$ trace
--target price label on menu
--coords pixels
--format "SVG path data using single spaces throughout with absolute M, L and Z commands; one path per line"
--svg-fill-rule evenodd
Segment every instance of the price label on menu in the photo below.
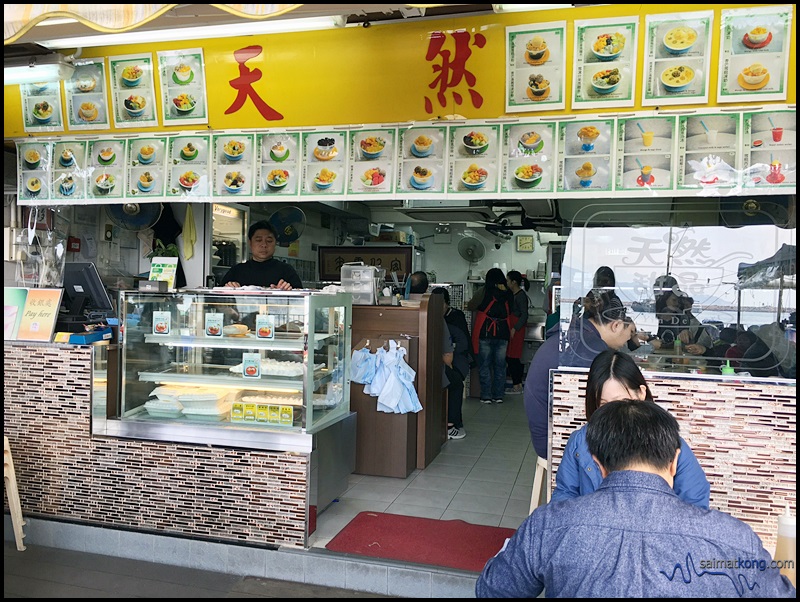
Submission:
M 243 377 L 248 378 L 260 378 L 261 374 L 261 358 L 259 353 L 243 353 L 242 372 Z

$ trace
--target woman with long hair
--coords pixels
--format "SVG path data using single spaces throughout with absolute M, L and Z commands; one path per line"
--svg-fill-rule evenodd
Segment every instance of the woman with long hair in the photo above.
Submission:
M 485 404 L 502 403 L 504 399 L 506 372 L 506 353 L 510 335 L 509 320 L 511 313 L 511 295 L 506 287 L 506 277 L 499 268 L 490 268 L 486 274 L 482 301 L 477 304 L 472 332 L 473 351 L 478 355 L 480 386 L 480 401 Z
M 507 350 L 507 357 L 508 371 L 512 380 L 512 388 L 508 393 L 515 394 L 521 394 L 523 389 L 523 366 L 521 360 L 528 317 L 529 298 L 526 292 L 530 285 L 527 279 L 517 270 L 510 270 L 507 275 L 507 285 L 512 297 L 509 344 Z
M 591 365 L 587 381 L 585 404 L 586 422 L 603 403 L 624 399 L 636 399 L 646 403 L 653 403 L 653 396 L 645 379 L 632 357 L 626 353 L 609 349 L 597 355 Z M 590 453 L 586 440 L 586 425 L 571 433 L 556 474 L 556 488 L 552 496 L 552 501 L 564 500 L 593 492 L 600 486 L 602 479 L 599 468 Z M 677 495 L 686 502 L 707 509 L 709 505 L 710 486 L 703 470 L 687 443 L 681 438 L 680 453 L 673 487 Z

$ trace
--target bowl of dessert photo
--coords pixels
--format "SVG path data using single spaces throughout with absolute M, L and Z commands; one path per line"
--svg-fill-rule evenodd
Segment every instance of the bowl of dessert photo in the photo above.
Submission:
M 155 186 L 155 177 L 148 171 L 146 171 L 140 175 L 137 184 L 138 189 L 143 192 L 147 192 L 152 191 Z
M 528 63 L 536 65 L 545 62 L 548 51 L 546 42 L 543 37 L 539 35 L 536 35 L 526 43 L 526 53 L 525 58 Z
M 269 189 L 275 191 L 283 189 L 287 186 L 289 179 L 289 173 L 287 170 L 279 169 L 273 169 L 268 174 L 266 178 L 266 182 Z
M 141 67 L 137 65 L 126 66 L 122 71 L 121 76 L 122 84 L 127 87 L 135 87 L 140 84 L 144 73 Z
M 41 191 L 42 187 L 42 183 L 40 178 L 36 177 L 30 177 L 26 182 L 26 188 L 28 192 L 31 196 L 37 196 Z
M 246 147 L 243 142 L 235 140 L 230 140 L 223 145 L 223 153 L 226 159 L 231 162 L 236 162 L 242 159 Z
M 182 85 L 190 83 L 194 78 L 194 73 L 190 65 L 184 63 L 180 63 L 173 68 L 173 73 L 172 78 L 175 83 Z
M 581 142 L 581 150 L 588 152 L 594 150 L 595 142 L 600 135 L 599 129 L 595 126 L 582 126 L 577 132 L 577 136 Z
M 428 156 L 433 152 L 433 139 L 424 135 L 419 135 L 414 140 L 410 149 L 412 154 L 420 158 Z
M 338 150 L 335 144 L 336 142 L 334 138 L 329 137 L 325 137 L 318 140 L 315 148 L 313 154 L 315 158 L 321 161 L 330 161 L 338 155 Z
M 67 196 L 71 196 L 75 191 L 75 181 L 73 177 L 67 174 L 61 181 L 59 186 L 59 190 L 61 194 Z
M 544 145 L 544 141 L 541 135 L 534 131 L 522 133 L 519 139 L 518 144 L 519 148 L 523 150 L 527 154 L 540 152 Z
M 526 93 L 531 100 L 538 101 L 544 100 L 549 95 L 550 83 L 542 74 L 531 74 L 528 78 L 528 85 L 526 89 Z
M 386 141 L 383 137 L 371 136 L 360 141 L 360 145 L 361 153 L 364 159 L 372 160 L 380 157 L 384 150 L 386 145 Z
M 41 124 L 46 124 L 51 121 L 54 111 L 54 106 L 45 101 L 43 101 L 35 104 L 32 113 L 35 121 Z
M 94 90 L 97 84 L 97 81 L 95 77 L 91 75 L 82 75 L 76 80 L 75 85 L 76 90 L 82 93 L 90 92 Z
M 372 188 L 377 187 L 384 183 L 386 176 L 386 172 L 378 167 L 374 167 L 365 171 L 360 178 L 363 185 L 368 188 Z
M 514 176 L 516 185 L 522 188 L 532 188 L 538 185 L 541 181 L 543 173 L 543 169 L 535 163 L 531 165 L 521 165 L 515 169 Z
M 489 140 L 487 135 L 481 132 L 472 131 L 463 137 L 462 142 L 468 154 L 475 155 L 485 153 L 489 145 Z
M 665 49 L 671 54 L 678 55 L 687 54 L 697 40 L 698 36 L 697 31 L 688 26 L 678 26 L 667 31 L 663 38 L 663 42 Z
M 591 186 L 593 176 L 598 172 L 591 162 L 585 162 L 574 172 L 579 179 L 580 187 L 587 188 Z
M 98 154 L 98 162 L 102 165 L 109 165 L 113 163 L 116 159 L 116 155 L 114 149 L 110 147 L 106 147 L 101 149 Z
M 591 84 L 594 91 L 601 95 L 610 94 L 619 88 L 621 81 L 621 76 L 618 68 L 608 69 L 597 72 L 592 77 Z
M 741 77 L 745 83 L 751 86 L 756 86 L 763 83 L 768 75 L 768 70 L 760 63 L 753 63 L 742 70 Z
M 412 187 L 419 190 L 424 190 L 430 188 L 433 184 L 434 179 L 432 170 L 426 167 L 417 165 L 414 169 L 410 182 Z
M 179 114 L 186 115 L 192 112 L 196 105 L 196 99 L 190 94 L 183 93 L 172 99 L 172 103 Z
M 145 112 L 146 100 L 142 95 L 131 95 L 124 100 L 124 108 L 131 117 L 136 117 L 140 116 Z
M 74 154 L 71 148 L 66 148 L 62 150 L 59 156 L 59 162 L 61 166 L 65 167 L 69 167 L 73 165 L 75 161 Z
M 270 158 L 277 162 L 283 162 L 288 158 L 289 154 L 289 150 L 286 145 L 279 141 L 272 145 L 269 152 Z
M 39 151 L 35 149 L 29 149 L 25 151 L 24 156 L 24 166 L 28 169 L 34 169 L 38 168 L 41 162 L 41 155 Z
M 114 175 L 106 173 L 103 173 L 95 178 L 95 184 L 98 191 L 101 195 L 106 195 L 110 193 L 114 188 L 116 183 L 116 179 Z
M 488 177 L 488 173 L 486 169 L 482 168 L 476 164 L 472 164 L 462 173 L 461 180 L 464 187 L 468 190 L 478 190 L 484 187 Z
M 185 146 L 181 148 L 180 155 L 181 158 L 188 161 L 194 160 L 198 156 L 199 150 L 192 142 L 188 142 Z
M 770 31 L 766 27 L 758 25 L 744 35 L 744 44 L 753 47 L 760 47 L 767 44 L 766 43 L 770 35 Z
M 151 144 L 146 144 L 139 149 L 138 154 L 138 160 L 143 164 L 149 164 L 154 160 L 156 151 L 155 147 Z
M 614 60 L 620 56 L 625 46 L 626 41 L 624 35 L 618 32 L 612 34 L 606 33 L 599 35 L 593 44 L 591 49 L 594 56 L 601 61 L 609 61 Z
M 314 183 L 315 187 L 321 190 L 329 189 L 331 187 L 337 176 L 336 172 L 323 168 L 314 178 Z
M 99 112 L 97 105 L 94 102 L 88 101 L 80 103 L 78 110 L 78 116 L 82 121 L 86 121 L 90 122 L 96 120 L 98 116 Z
M 235 171 L 226 173 L 223 181 L 223 185 L 226 191 L 232 194 L 237 194 L 242 191 L 245 183 L 245 176 L 241 172 Z
M 180 186 L 186 190 L 191 190 L 195 188 L 199 185 L 200 181 L 200 176 L 197 172 L 189 170 L 180 175 L 178 179 Z
M 667 92 L 680 92 L 688 89 L 694 79 L 694 70 L 690 67 L 682 65 L 666 68 L 661 74 L 660 79 L 662 84 Z

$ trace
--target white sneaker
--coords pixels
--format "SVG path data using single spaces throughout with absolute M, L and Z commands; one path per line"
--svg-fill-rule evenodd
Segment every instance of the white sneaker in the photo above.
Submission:
M 494 399 L 493 402 L 496 403 L 500 404 L 504 402 L 504 399 L 502 398 L 496 398 L 498 399 Z
M 492 400 L 490 399 L 480 399 L 480 402 L 483 404 L 491 404 L 492 402 Z
M 465 438 L 466 434 L 465 429 L 461 428 L 452 427 L 448 432 L 448 438 L 451 439 L 456 439 L 456 440 Z

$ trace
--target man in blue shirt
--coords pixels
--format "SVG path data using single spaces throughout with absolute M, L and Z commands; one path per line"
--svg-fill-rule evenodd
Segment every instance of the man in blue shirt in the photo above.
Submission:
M 547 597 L 796 597 L 796 589 L 774 566 L 761 541 L 748 525 L 722 512 L 702 509 L 679 500 L 672 488 L 680 447 L 679 427 L 674 417 L 655 403 L 625 400 L 606 403 L 593 414 L 587 426 L 587 443 L 605 479 L 599 489 L 591 494 L 539 507 L 527 518 L 498 554 L 487 563 L 476 584 L 476 597 L 536 597 L 545 590 Z

